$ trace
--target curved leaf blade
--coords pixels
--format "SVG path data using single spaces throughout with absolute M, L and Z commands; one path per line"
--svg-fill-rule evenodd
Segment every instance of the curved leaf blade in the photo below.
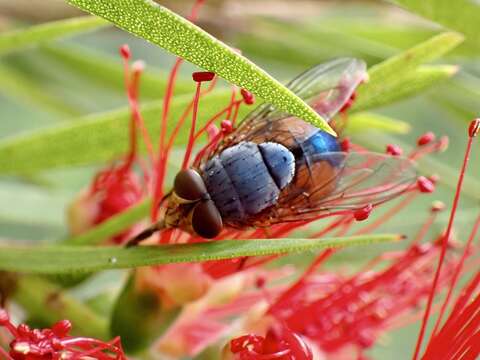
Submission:
M 386 116 L 374 113 L 366 112 L 359 112 L 351 115 L 347 124 L 345 131 L 349 134 L 353 134 L 363 132 L 361 131 L 375 130 L 387 133 L 404 134 L 408 133 L 411 128 L 410 124 L 406 122 Z
M 326 121 L 322 118 L 302 100 L 283 85 L 250 61 L 236 52 L 231 48 L 195 25 L 164 7 L 160 6 L 149 0 L 66 0 L 71 4 L 98 16 L 105 18 L 124 30 L 141 37 L 194 64 L 206 70 L 211 71 L 230 82 L 248 90 L 266 101 L 291 114 L 299 117 L 328 132 L 335 134 Z
M 49 42 L 56 39 L 98 28 L 109 24 L 102 19 L 90 16 L 85 16 L 77 18 L 56 21 L 34 26 L 24 29 L 16 30 L 0 34 L 0 55 L 10 52 L 21 50 L 29 46 L 34 46 L 44 42 Z
M 344 247 L 399 240 L 400 235 L 385 235 L 374 235 L 316 239 L 296 239 L 292 238 L 278 239 L 243 240 L 228 240 L 191 244 L 182 244 L 158 246 L 141 246 L 133 248 L 107 247 L 80 247 L 72 246 L 36 247 L 0 246 L 0 270 L 19 272 L 51 274 L 80 273 L 112 269 L 121 269 L 172 263 L 195 262 L 236 258 L 246 256 L 259 256 L 319 250 L 320 249 Z
M 374 84 L 370 86 L 371 92 L 359 97 L 352 110 L 356 111 L 374 108 L 389 104 L 411 97 L 452 77 L 457 73 L 458 67 L 454 65 L 427 65 L 421 66 L 399 78 L 380 84 L 378 80 L 378 86 L 383 88 L 378 94 L 375 89 L 377 86 Z
M 65 239 L 63 243 L 70 245 L 95 245 L 100 243 L 137 223 L 141 220 L 147 217 L 150 210 L 151 204 L 151 200 L 145 200 L 137 204 L 132 206 L 122 212 L 111 217 L 110 218 L 94 227 L 90 230 L 77 236 Z
M 424 0 L 420 1 L 416 0 L 389 0 L 404 8 L 421 16 L 443 25 L 451 29 L 461 32 L 466 35 L 467 39 L 470 43 L 475 45 L 477 49 L 480 48 L 480 39 L 478 31 L 479 27 L 480 9 L 480 3 L 469 0 Z
M 463 35 L 453 32 L 446 32 L 436 36 L 378 64 L 369 69 L 369 81 L 358 89 L 358 97 L 359 101 L 355 103 L 352 110 L 364 109 L 370 106 L 376 106 L 382 103 L 382 97 L 386 94 L 394 94 L 393 90 L 398 84 L 403 77 L 413 76 L 412 74 L 417 70 L 420 65 L 435 60 L 439 58 L 451 50 L 463 41 Z M 368 106 L 364 103 L 367 102 Z
M 92 115 L 73 120 L 67 124 L 55 126 L 45 129 L 8 138 L 0 142 L 0 173 L 22 175 L 45 169 L 90 164 L 110 160 L 126 152 L 128 148 L 128 125 L 130 110 L 126 108 Z M 220 90 L 202 99 L 200 105 L 202 116 L 199 120 L 199 126 L 212 116 L 228 102 L 231 96 L 229 90 Z M 162 101 L 155 101 L 142 106 L 142 111 L 149 134 L 158 134 L 160 130 L 158 116 L 161 112 Z M 191 100 L 191 95 L 177 96 L 172 102 L 171 113 L 171 118 L 179 118 Z M 168 124 L 170 130 L 176 125 L 173 121 Z M 186 134 L 188 127 L 184 126 L 181 131 Z M 178 136 L 179 141 L 184 141 L 186 137 Z M 152 136 L 153 141 L 157 141 L 157 136 Z
M 85 47 L 69 45 L 50 44 L 40 49 L 52 60 L 73 73 L 79 74 L 90 81 L 101 85 L 116 92 L 124 92 L 124 70 L 122 64 L 116 59 Z M 168 76 L 168 72 L 152 70 L 148 65 L 142 75 L 140 85 L 140 93 L 142 98 L 157 99 L 163 95 L 166 87 Z M 189 79 L 177 78 L 175 85 L 175 94 L 177 95 L 194 92 L 194 83 Z

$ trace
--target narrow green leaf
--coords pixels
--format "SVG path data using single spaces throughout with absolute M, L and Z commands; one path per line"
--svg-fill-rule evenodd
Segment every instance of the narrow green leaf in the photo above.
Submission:
M 67 117 L 78 116 L 80 112 L 62 101 L 58 98 L 50 94 L 40 87 L 38 83 L 32 81 L 19 71 L 12 68 L 12 67 L 0 65 L 0 92 L 4 96 L 13 99 L 14 101 L 21 102 L 25 105 L 30 107 L 34 106 L 40 109 L 55 113 L 62 116 Z
M 449 51 L 462 42 L 463 38 L 459 33 L 447 32 L 438 35 L 398 55 L 388 59 L 383 62 L 376 65 L 369 69 L 369 81 L 358 89 L 358 95 L 359 101 L 354 106 L 353 110 L 364 109 L 367 107 L 361 101 L 367 101 L 373 104 L 372 106 L 382 103 L 382 97 L 386 94 L 393 94 L 392 88 L 396 87 L 402 77 L 414 76 L 412 74 L 419 65 L 437 59 Z M 425 78 L 425 72 L 420 76 Z M 411 92 L 411 89 L 406 93 Z
M 359 97 L 351 111 L 357 111 L 379 107 L 385 105 L 419 94 L 429 88 L 434 86 L 456 74 L 459 67 L 452 65 L 426 65 L 421 66 L 402 76 L 383 81 L 379 78 L 372 80 L 373 84 L 364 85 L 370 87 L 367 90 L 359 89 Z
M 86 16 L 82 17 L 52 22 L 0 34 L 0 54 L 4 54 L 10 52 L 24 49 L 25 47 L 34 46 L 60 38 L 94 29 L 107 25 L 105 21 L 96 17 Z
M 227 259 L 246 256 L 259 256 L 317 250 L 321 249 L 343 247 L 399 240 L 399 235 L 381 235 L 358 236 L 335 238 L 313 239 L 292 239 L 228 240 L 216 241 L 194 244 L 185 244 L 158 246 L 139 246 L 134 248 L 106 247 L 75 247 L 71 246 L 39 247 L 0 246 L 0 270 L 35 273 L 52 274 L 57 274 L 79 272 L 91 272 L 109 269 L 117 269 L 173 263 L 192 262 Z
M 22 306 L 28 313 L 28 315 L 49 324 L 53 324 L 57 321 L 65 319 L 69 319 L 74 325 L 71 333 L 107 340 L 109 336 L 108 322 L 106 318 L 100 317 L 84 304 L 79 301 L 58 286 L 41 277 L 29 275 L 21 275 L 16 280 L 13 296 L 16 302 Z
M 50 168 L 90 164 L 110 160 L 126 152 L 128 148 L 128 132 L 129 108 L 121 109 L 85 117 L 73 121 L 68 124 L 56 126 L 51 128 L 13 137 L 0 141 L 0 173 L 9 174 L 24 174 Z M 201 116 L 199 120 L 199 126 L 229 103 L 231 94 L 229 90 L 219 90 L 202 99 L 200 105 Z M 162 100 L 146 104 L 142 108 L 146 126 L 154 141 L 158 139 L 159 127 L 159 114 L 161 114 Z M 171 114 L 171 119 L 178 119 L 191 100 L 191 95 L 184 95 L 175 98 L 172 103 Z M 170 130 L 175 126 L 176 121 L 171 121 L 168 125 Z M 179 143 L 185 142 L 185 137 L 180 134 Z M 182 132 L 186 134 L 189 127 L 188 122 Z
M 91 50 L 84 47 L 68 45 L 47 45 L 41 49 L 50 58 L 73 73 L 79 74 L 84 78 L 118 92 L 124 92 L 124 70 L 122 64 L 113 58 Z M 140 93 L 142 98 L 153 98 L 157 99 L 164 95 L 168 74 L 160 71 L 150 70 L 148 63 L 146 69 L 142 75 L 140 86 L 141 86 Z M 187 93 L 193 93 L 194 89 L 194 83 L 190 79 L 186 80 L 178 77 L 175 86 L 175 94 L 179 95 Z
M 451 29 L 461 32 L 466 35 L 468 41 L 480 48 L 479 24 L 480 14 L 480 3 L 470 0 L 457 0 L 453 1 L 449 0 L 390 0 L 412 12 L 416 13 L 426 18 L 443 25 Z
M 350 116 L 347 125 L 346 132 L 349 134 L 359 133 L 363 131 L 372 130 L 376 130 L 388 133 L 405 134 L 409 132 L 411 127 L 408 123 L 386 116 L 368 112 L 358 112 L 360 113 L 355 113 Z
M 64 243 L 70 245 L 96 245 L 117 234 L 123 230 L 137 223 L 141 220 L 146 217 L 150 209 L 151 204 L 151 200 L 146 200 L 138 204 L 137 204 L 110 218 L 104 222 L 96 226 L 86 233 L 64 240 Z
M 143 38 L 192 63 L 208 71 L 212 71 L 230 82 L 248 90 L 268 102 L 287 112 L 297 116 L 328 132 L 334 133 L 327 123 L 311 108 L 283 85 L 257 66 L 220 41 L 180 16 L 150 0 L 66 0 L 71 4 L 91 13 L 106 19 L 123 29 Z

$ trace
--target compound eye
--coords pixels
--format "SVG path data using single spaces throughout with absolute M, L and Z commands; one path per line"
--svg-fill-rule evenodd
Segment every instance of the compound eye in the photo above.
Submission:
M 192 215 L 192 227 L 196 234 L 204 238 L 210 239 L 216 237 L 221 231 L 223 227 L 223 222 L 220 214 L 215 204 L 210 200 L 206 200 L 208 201 L 203 201 L 197 204 L 194 209 Z
M 176 176 L 174 183 L 174 190 L 177 196 L 183 199 L 191 201 L 200 200 L 207 192 L 204 182 L 202 178 L 198 172 L 192 169 L 187 169 L 179 172 Z

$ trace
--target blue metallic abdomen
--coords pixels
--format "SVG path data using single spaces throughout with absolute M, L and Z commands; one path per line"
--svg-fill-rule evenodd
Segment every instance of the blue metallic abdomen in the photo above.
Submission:
M 243 142 L 226 149 L 218 155 L 210 159 L 203 168 L 202 176 L 209 194 L 226 222 L 240 223 L 250 216 L 254 215 L 271 206 L 276 204 L 281 191 L 291 183 L 296 171 L 297 166 L 308 166 L 315 161 L 315 155 L 324 153 L 341 151 L 336 138 L 323 131 L 316 131 L 293 149 L 288 149 L 282 144 L 271 142 L 266 142 L 259 144 L 251 142 Z
M 209 194 L 225 220 L 241 221 L 260 212 L 264 209 L 275 204 L 281 191 L 292 180 L 295 169 L 295 160 L 293 155 L 287 148 L 280 144 L 268 142 L 257 145 L 251 142 L 242 142 L 225 150 L 221 154 L 210 159 L 204 166 L 202 175 Z
M 338 142 L 338 139 L 331 135 L 323 131 L 319 130 L 300 144 L 303 153 L 308 163 L 308 159 L 315 156 L 317 154 L 321 154 L 331 152 L 340 152 L 341 148 Z M 336 165 L 335 163 L 331 165 Z

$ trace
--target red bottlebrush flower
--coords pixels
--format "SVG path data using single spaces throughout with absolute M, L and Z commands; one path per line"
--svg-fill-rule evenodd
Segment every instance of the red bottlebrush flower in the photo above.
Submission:
M 128 45 L 120 47 L 120 53 L 124 59 L 125 79 L 125 84 L 127 95 L 131 109 L 130 130 L 130 149 L 128 155 L 123 159 L 98 173 L 95 177 L 89 189 L 80 194 L 78 198 L 73 202 L 69 209 L 69 219 L 70 229 L 73 234 L 79 234 L 123 211 L 137 203 L 144 197 L 147 184 L 142 184 L 139 178 L 132 168 L 136 161 L 144 168 L 144 164 L 137 159 L 137 131 L 141 131 L 150 154 L 152 153 L 151 141 L 146 133 L 142 118 L 138 108 L 138 93 L 140 76 L 143 71 L 144 65 L 140 62 L 136 62 L 130 67 L 129 61 L 131 54 Z M 114 242 L 120 243 L 132 236 L 133 227 L 111 238 Z M 148 183 L 148 173 L 143 169 L 144 180 Z
M 3 309 L 0 309 L 0 326 L 6 329 L 13 338 L 8 351 L 4 350 L 0 347 L 0 356 L 7 360 L 30 360 L 91 359 L 106 360 L 110 359 L 121 360 L 128 360 L 123 351 L 119 337 L 108 342 L 86 337 L 74 337 L 69 335 L 71 324 L 68 320 L 59 321 L 50 328 L 42 329 L 30 329 L 27 325 L 23 324 L 16 326 L 11 322 L 7 312 Z
M 440 249 L 438 245 L 426 244 L 421 246 L 413 245 L 407 251 L 394 255 L 395 259 L 390 266 L 380 272 L 365 271 L 347 278 L 336 278 L 322 287 L 318 287 L 313 276 L 311 280 L 305 279 L 298 285 L 284 292 L 270 308 L 269 313 L 285 322 L 289 328 L 315 342 L 323 352 L 332 354 L 352 346 L 360 351 L 370 348 L 375 342 L 379 335 L 395 325 L 395 323 L 414 311 L 419 303 L 426 298 L 435 268 L 434 263 Z M 442 284 L 445 284 L 449 276 L 447 272 L 453 268 L 453 260 L 442 274 Z
M 290 360 L 313 360 L 313 356 L 312 352 L 301 336 L 293 332 L 285 326 L 277 324 L 269 329 L 265 337 L 251 334 L 242 336 L 235 339 L 231 340 L 229 350 L 233 357 L 229 357 L 227 353 L 224 358 L 227 359 L 231 358 L 241 360 L 265 360 L 269 359 Z
M 321 285 L 318 276 L 312 275 L 314 269 L 335 251 L 329 250 L 321 254 L 301 281 L 286 289 L 266 290 L 264 279 L 257 283 L 262 285 L 256 291 L 256 301 L 264 301 L 266 297 L 272 302 L 267 313 L 273 320 L 268 325 L 268 330 L 232 340 L 227 353 L 237 359 L 312 359 L 313 355 L 304 341 L 310 341 L 326 354 L 332 354 L 349 347 L 357 348 L 360 352 L 372 346 L 379 334 L 397 325 L 401 316 L 411 313 L 422 299 L 426 298 L 434 269 L 432 263 L 440 251 L 440 241 L 433 244 L 413 245 L 406 251 L 395 255 L 391 264 L 383 271 L 367 271 L 348 277 L 325 275 L 329 280 Z M 140 67 L 134 68 L 131 77 L 127 61 L 132 56 L 128 50 L 122 48 L 121 53 L 125 60 L 127 94 L 132 111 L 130 126 L 130 153 L 120 165 L 99 175 L 99 185 L 92 186 L 94 195 L 105 194 L 103 200 L 94 202 L 98 215 L 92 223 L 99 223 L 138 201 L 148 191 L 152 190 L 153 204 L 150 216 L 155 225 L 139 241 L 151 236 L 154 230 L 165 230 L 149 241 L 157 244 L 192 243 L 204 241 L 193 228 L 194 204 L 199 198 L 178 198 L 179 192 L 167 192 L 165 186 L 168 160 L 177 135 L 187 119 L 192 118 L 188 141 L 181 168 L 194 172 L 202 167 L 211 155 L 237 135 L 235 126 L 240 106 L 254 104 L 255 97 L 244 89 L 233 88 L 229 103 L 199 127 L 197 120 L 202 119 L 200 101 L 216 86 L 216 78 L 212 72 L 195 72 L 192 79 L 197 83 L 193 99 L 179 119 L 171 119 L 170 108 L 175 89 L 175 80 L 183 60 L 178 59 L 169 76 L 162 110 L 158 151 L 154 152 L 138 108 L 138 77 Z M 179 264 L 140 269 L 135 274 L 134 291 L 147 288 L 156 294 L 162 309 L 182 309 L 181 314 L 164 334 L 157 348 L 179 356 L 197 354 L 231 328 L 220 321 L 212 321 L 213 314 L 239 315 L 227 307 L 210 306 L 209 300 L 217 285 L 225 278 L 230 282 L 235 275 L 242 280 L 249 276 L 249 271 L 275 258 L 271 256 L 206 262 L 201 264 Z M 354 222 L 368 219 L 373 208 L 403 192 L 407 194 L 401 203 L 377 220 L 363 227 L 358 233 L 368 233 L 386 221 L 420 193 L 431 193 L 435 188 L 435 181 L 421 176 L 415 185 L 415 176 L 398 182 L 402 190 L 376 203 L 370 199 L 389 191 L 396 183 L 389 180 L 402 170 L 389 174 L 372 190 L 359 187 L 350 194 L 357 202 L 317 216 L 273 225 L 268 228 L 231 227 L 211 236 L 218 240 L 227 239 L 272 238 L 283 237 L 314 220 L 335 216 L 334 220 L 312 236 L 319 237 L 329 234 L 342 235 L 347 233 Z M 355 102 L 355 93 L 350 93 L 352 83 L 340 83 L 338 99 L 321 97 L 313 107 L 321 114 L 330 115 L 339 109 L 344 121 L 348 109 Z M 360 170 L 372 169 L 378 159 L 385 159 L 386 168 L 402 159 L 378 154 L 369 159 L 365 149 L 345 139 L 338 142 L 339 147 L 354 158 L 364 156 L 368 160 Z M 431 134 L 418 141 L 418 147 L 407 157 L 413 160 L 431 152 L 443 150 L 448 142 L 443 137 L 438 140 Z M 144 170 L 144 184 L 137 180 L 131 164 L 143 165 L 137 156 L 136 147 L 138 132 L 142 134 L 152 166 Z M 439 276 L 439 284 L 445 284 L 452 266 L 449 260 Z M 207 142 L 194 157 L 193 151 L 198 139 L 207 134 Z M 246 283 L 241 282 L 235 290 L 236 300 L 244 299 L 241 294 L 247 287 Z M 227 303 L 226 294 L 232 291 L 231 281 L 229 288 L 220 290 L 216 297 Z M 184 212 L 175 213 L 172 207 L 176 200 L 185 205 Z M 391 144 L 386 152 L 397 157 L 403 151 Z M 160 221 L 168 211 L 174 212 L 170 224 Z M 353 188 L 362 180 L 352 175 L 349 181 Z M 176 123 L 171 133 L 167 133 L 167 122 Z M 210 195 L 202 193 L 201 200 L 212 202 Z M 201 1 L 197 1 L 191 19 L 195 17 Z M 350 168 L 346 166 L 342 174 L 347 178 Z M 276 136 L 272 132 L 267 139 L 274 141 Z M 282 134 L 290 129 L 287 122 Z M 339 198 L 348 198 L 343 192 Z M 111 183 L 102 179 L 115 179 Z M 211 214 L 205 207 L 203 213 Z M 179 282 L 178 274 L 183 274 Z
M 470 360 L 478 359 L 480 355 L 480 272 L 477 272 L 473 278 L 464 288 L 458 297 L 450 315 L 439 332 L 433 335 L 421 359 L 428 360 L 444 359 L 449 360 L 457 359 Z

